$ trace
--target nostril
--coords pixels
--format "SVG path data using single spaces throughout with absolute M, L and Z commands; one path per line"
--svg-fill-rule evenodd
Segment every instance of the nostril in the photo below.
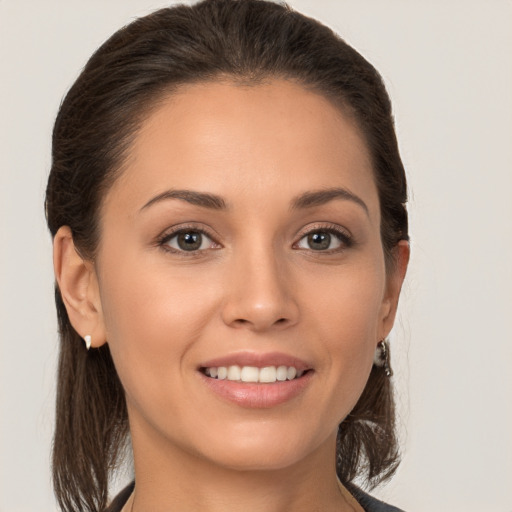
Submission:
M 244 327 L 249 325 L 253 325 L 255 323 L 243 318 L 239 318 L 234 321 L 233 324 L 237 326 Z M 289 320 L 283 317 L 278 319 L 271 325 L 277 326 L 281 326 L 287 324 Z

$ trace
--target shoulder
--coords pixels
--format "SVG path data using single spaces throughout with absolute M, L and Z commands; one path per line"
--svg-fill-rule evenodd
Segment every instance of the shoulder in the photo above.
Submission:
M 389 505 L 369 495 L 363 491 L 355 487 L 351 487 L 350 491 L 356 499 L 366 512 L 405 512 L 400 509 L 391 505 Z

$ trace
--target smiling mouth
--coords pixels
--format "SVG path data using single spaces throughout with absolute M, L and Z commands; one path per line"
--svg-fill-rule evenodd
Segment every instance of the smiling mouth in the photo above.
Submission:
M 311 370 L 298 370 L 293 366 L 269 366 L 260 368 L 253 366 L 245 366 L 231 365 L 233 366 L 205 367 L 199 369 L 203 374 L 210 378 L 218 380 L 223 380 L 246 383 L 264 383 L 268 384 L 288 381 L 297 380 Z

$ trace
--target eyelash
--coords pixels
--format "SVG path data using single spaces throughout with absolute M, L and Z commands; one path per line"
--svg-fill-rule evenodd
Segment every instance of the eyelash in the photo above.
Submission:
M 353 246 L 354 242 L 352 235 L 345 230 L 334 224 L 323 224 L 314 226 L 301 233 L 298 241 L 293 244 L 293 248 L 300 249 L 297 246 L 304 238 L 315 233 L 326 233 L 335 236 L 341 244 L 341 247 L 333 249 L 319 250 L 309 249 L 310 252 L 320 254 L 331 254 L 341 252 Z M 219 243 L 215 241 L 215 237 L 208 231 L 200 227 L 191 225 L 189 226 L 182 226 L 169 232 L 164 233 L 157 239 L 156 244 L 165 251 L 185 257 L 196 257 L 208 249 L 201 249 L 190 251 L 181 250 L 173 248 L 168 245 L 169 241 L 181 234 L 190 233 L 197 233 L 206 236 L 214 244 L 218 246 L 214 249 L 221 247 Z
M 157 239 L 156 244 L 165 251 L 174 254 L 185 257 L 196 257 L 201 255 L 206 249 L 191 251 L 180 250 L 173 248 L 168 245 L 169 241 L 181 234 L 192 233 L 197 233 L 205 236 L 212 241 L 213 244 L 220 246 L 215 240 L 215 237 L 208 231 L 203 228 L 191 225 L 185 225 L 170 231 L 166 232 Z
M 315 254 L 333 254 L 342 252 L 347 249 L 353 247 L 355 242 L 351 234 L 346 230 L 335 224 L 320 224 L 310 227 L 300 235 L 298 242 L 296 242 L 292 245 L 296 246 L 306 237 L 315 233 L 326 233 L 330 235 L 334 235 L 341 244 L 339 248 L 320 250 L 309 249 L 309 251 Z

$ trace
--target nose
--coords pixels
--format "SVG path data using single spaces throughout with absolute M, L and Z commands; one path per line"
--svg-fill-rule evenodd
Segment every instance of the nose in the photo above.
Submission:
M 235 328 L 245 328 L 256 332 L 260 332 L 273 329 L 284 329 L 296 324 L 299 318 L 299 309 L 293 293 L 294 283 L 284 264 L 271 249 L 264 251 L 253 252 L 249 254 L 241 255 L 233 263 L 229 272 L 229 283 L 226 287 L 226 296 L 222 313 L 223 321 L 228 325 Z

